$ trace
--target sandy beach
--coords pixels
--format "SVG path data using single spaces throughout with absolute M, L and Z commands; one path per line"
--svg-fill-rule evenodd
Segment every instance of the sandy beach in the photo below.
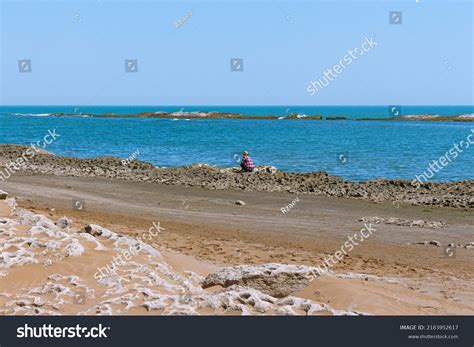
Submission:
M 267 167 L 243 179 L 231 170 L 206 167 L 156 169 L 147 163 L 135 162 L 122 173 L 120 159 L 86 159 L 60 158 L 45 154 L 38 156 L 0 185 L 9 195 L 1 204 L 0 226 L 2 254 L 16 254 L 17 264 L 4 257 L 0 265 L 0 314 L 7 314 L 376 314 L 443 315 L 473 314 L 474 258 L 472 197 L 473 185 L 472 181 L 432 184 L 423 188 L 430 192 L 416 200 L 405 181 L 347 182 L 320 172 L 307 176 L 277 172 Z M 100 278 L 94 274 L 118 253 L 135 243 L 143 244 L 142 250 L 128 261 L 121 263 L 117 271 Z M 324 261 L 341 249 L 350 235 L 356 234 L 368 224 L 374 232 L 321 273 Z M 85 303 L 76 301 L 77 290 L 82 290 Z M 10 156 L 3 148 L 2 168 Z M 159 232 L 150 232 L 155 225 L 161 226 Z M 271 185 L 267 176 L 273 176 L 275 184 Z M 109 168 L 98 174 L 92 171 Z M 153 175 L 149 170 L 162 170 Z

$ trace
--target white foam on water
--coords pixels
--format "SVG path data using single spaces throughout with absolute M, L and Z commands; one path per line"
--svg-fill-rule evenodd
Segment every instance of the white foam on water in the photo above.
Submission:
M 51 113 L 11 113 L 11 115 L 17 116 L 21 116 L 38 117 L 46 117 L 52 115 Z
M 418 115 L 407 115 L 403 116 L 403 118 L 414 119 L 430 119 L 439 117 L 439 115 L 424 114 L 420 114 Z

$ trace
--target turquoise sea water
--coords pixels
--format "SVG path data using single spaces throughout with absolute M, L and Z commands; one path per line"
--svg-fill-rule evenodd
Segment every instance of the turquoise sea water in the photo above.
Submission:
M 453 148 L 454 143 L 465 141 L 474 127 L 474 123 L 405 121 L 354 121 L 254 120 L 228 119 L 186 119 L 186 115 L 172 119 L 157 119 L 95 118 L 82 116 L 90 114 L 113 113 L 120 114 L 163 111 L 170 112 L 218 111 L 254 115 L 271 115 L 284 116 L 294 112 L 307 115 L 344 116 L 350 119 L 369 117 L 389 118 L 388 106 L 326 106 L 322 107 L 302 106 L 132 106 L 2 106 L 0 110 L 0 143 L 29 144 L 43 138 L 49 130 L 55 129 L 61 136 L 45 149 L 58 155 L 81 157 L 112 156 L 126 158 L 138 150 L 140 154 L 137 159 L 147 161 L 159 166 L 189 165 L 197 162 L 223 166 L 237 165 L 233 160 L 234 154 L 248 149 L 257 165 L 273 165 L 285 171 L 306 172 L 323 170 L 350 180 L 363 180 L 381 177 L 411 179 L 427 170 L 428 164 Z M 431 181 L 446 181 L 474 179 L 474 144 L 461 153 L 433 177 Z M 474 114 L 474 106 L 401 106 L 402 115 L 431 114 L 445 115 Z M 49 112 L 75 113 L 78 117 L 49 117 Z

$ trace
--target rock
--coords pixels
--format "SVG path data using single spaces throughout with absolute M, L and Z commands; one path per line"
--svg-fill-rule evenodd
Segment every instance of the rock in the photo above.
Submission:
M 8 193 L 2 190 L 0 190 L 0 200 L 4 200 L 8 197 Z
M 430 241 L 423 241 L 411 243 L 408 244 L 417 245 L 431 245 L 439 247 L 441 246 L 441 243 L 439 241 L 434 240 Z
M 238 205 L 246 205 L 246 203 L 245 202 L 241 200 L 237 200 L 235 203 Z
M 410 223 L 411 225 L 409 226 L 414 226 L 423 227 L 425 224 L 426 223 L 422 220 L 414 220 Z
M 62 229 L 65 229 L 71 226 L 72 225 L 72 221 L 66 217 L 64 215 L 63 217 L 59 219 L 56 223 L 57 226 Z
M 428 241 L 422 241 L 418 242 L 409 243 L 407 244 L 416 245 L 427 245 L 428 243 Z
M 463 247 L 467 249 L 470 248 L 474 248 L 474 242 L 471 242 L 467 244 Z
M 432 221 L 430 222 L 426 222 L 425 225 L 426 226 L 430 228 L 438 229 L 439 228 L 443 228 L 445 224 L 444 222 L 436 222 Z
M 424 228 L 429 228 L 436 229 L 445 227 L 445 222 L 426 221 L 422 220 L 406 220 L 398 218 L 392 217 L 387 218 L 387 219 L 379 217 L 363 217 L 357 220 L 359 221 L 372 223 L 377 224 L 391 224 L 399 226 L 403 226 L 412 227 L 414 226 Z
M 269 173 L 274 174 L 278 172 L 278 169 L 276 167 L 269 165 L 267 166 L 259 166 L 258 168 L 258 172 L 265 172 Z
M 359 219 L 356 221 L 363 222 L 364 222 L 376 224 L 384 223 L 385 221 L 386 220 L 380 217 L 363 217 Z M 390 222 L 392 218 L 390 218 L 386 221 L 389 222 Z
M 92 228 L 94 227 L 90 225 L 86 225 L 85 227 L 84 225 L 84 232 L 89 234 L 95 237 L 103 235 L 101 230 L 97 228 Z
M 64 249 L 64 251 L 66 254 L 66 256 L 72 256 L 77 257 L 81 255 L 85 252 L 85 249 L 81 243 L 76 239 L 72 239 L 72 242 L 67 245 Z
M 277 298 L 285 297 L 293 292 L 301 290 L 307 286 L 314 277 L 319 275 L 315 269 L 305 266 L 289 265 L 274 263 L 259 265 L 243 265 L 224 268 L 207 276 L 202 285 L 203 289 L 218 285 L 225 287 L 236 285 L 252 288 Z

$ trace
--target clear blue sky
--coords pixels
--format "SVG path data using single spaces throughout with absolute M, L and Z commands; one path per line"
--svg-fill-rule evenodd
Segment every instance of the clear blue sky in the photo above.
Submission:
M 417 105 L 444 104 L 473 105 L 473 1 L 431 0 L 391 1 L 275 2 L 270 1 L 238 2 L 231 1 L 209 2 L 196 1 L 186 2 L 96 0 L 72 1 L 1 1 L 1 78 L 0 103 L 4 105 L 119 105 L 260 105 L 283 104 L 320 105 L 381 105 L 394 104 Z M 351 49 L 360 45 L 365 37 L 373 37 L 378 45 L 350 65 L 329 85 L 312 97 L 306 91 L 309 81 L 320 78 L 324 70 L 334 65 Z M 138 73 L 124 73 L 124 59 L 138 59 Z M 244 72 L 230 72 L 230 58 L 244 58 Z M 18 73 L 18 59 L 31 59 L 32 73 Z M 391 10 L 403 12 L 401 25 L 389 25 L 389 14 Z M 192 15 L 177 30 L 174 23 L 190 11 Z

